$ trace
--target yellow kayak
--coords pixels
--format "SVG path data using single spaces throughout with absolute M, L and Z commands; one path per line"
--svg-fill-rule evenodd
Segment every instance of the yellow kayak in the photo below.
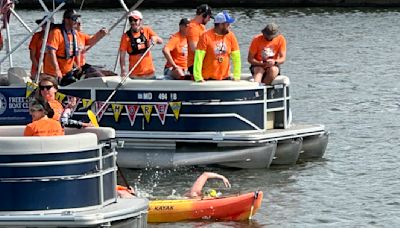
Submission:
M 244 194 L 224 197 L 196 199 L 162 200 L 154 200 L 149 202 L 148 222 L 153 223 L 170 222 L 174 222 L 186 220 L 197 220 L 201 219 L 222 220 L 228 220 L 235 221 L 251 219 L 251 218 L 257 211 L 261 205 L 263 195 L 263 191 L 257 191 Z

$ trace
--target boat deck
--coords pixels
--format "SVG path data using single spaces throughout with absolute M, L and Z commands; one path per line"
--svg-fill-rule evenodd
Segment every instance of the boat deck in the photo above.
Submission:
M 135 227 L 145 227 L 147 219 L 147 209 L 148 201 L 147 199 L 133 198 L 125 199 L 119 198 L 117 203 L 113 203 L 102 208 L 96 208 L 92 210 L 79 211 L 67 210 L 60 210 L 55 212 L 50 210 L 15 212 L 0 212 L 0 226 L 26 226 L 33 227 L 31 226 L 40 227 L 54 226 L 71 227 L 78 227 L 102 225 L 110 224 L 116 221 L 120 221 L 130 219 L 134 219 Z

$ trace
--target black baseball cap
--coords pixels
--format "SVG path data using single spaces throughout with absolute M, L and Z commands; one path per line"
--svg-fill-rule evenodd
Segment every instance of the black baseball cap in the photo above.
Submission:
M 187 18 L 182 18 L 179 23 L 179 25 L 186 25 L 190 23 L 189 19 Z
M 75 10 L 70 8 L 71 9 L 66 9 L 63 15 L 63 18 L 66 19 L 70 19 L 75 20 L 79 17 L 81 17 L 81 15 L 76 13 L 76 11 Z
M 213 19 L 214 17 L 212 15 L 212 11 L 211 6 L 210 8 L 207 4 L 203 4 L 199 6 L 198 6 L 196 10 L 196 14 L 199 15 L 204 14 L 208 15 Z

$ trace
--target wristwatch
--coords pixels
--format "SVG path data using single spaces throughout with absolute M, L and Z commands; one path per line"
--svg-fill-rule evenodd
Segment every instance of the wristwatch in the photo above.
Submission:
M 277 66 L 278 64 L 277 60 L 276 62 L 275 60 L 274 65 Z

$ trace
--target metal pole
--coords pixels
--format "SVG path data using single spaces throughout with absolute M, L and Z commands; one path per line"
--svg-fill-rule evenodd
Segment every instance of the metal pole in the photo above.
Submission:
M 42 70 L 43 64 L 44 55 L 47 42 L 49 33 L 50 31 L 51 25 L 51 21 L 48 21 L 46 25 L 45 33 L 42 41 L 42 45 L 41 47 L 39 61 L 36 78 L 36 83 L 40 82 L 39 81 L 39 77 Z
M 17 19 L 27 30 L 27 31 L 31 33 L 32 31 L 28 26 L 20 17 L 12 8 L 10 10 L 11 12 Z
M 47 7 L 43 1 L 44 0 L 39 0 L 39 2 L 44 10 L 47 12 L 49 12 L 48 8 Z M 65 4 L 65 3 L 64 2 L 64 4 Z
M 11 37 L 10 32 L 9 23 L 6 23 L 6 30 L 7 44 L 6 42 L 7 48 L 7 55 L 5 56 L 9 56 L 9 67 L 13 67 L 13 63 L 12 54 L 13 52 L 11 50 Z M 1 64 L 3 61 L 0 62 L 0 63 Z
M 35 29 L 33 29 L 31 33 L 17 44 L 9 53 L 0 60 L 0 64 L 6 60 L 4 59 L 6 59 L 10 56 L 23 44 L 31 37 L 33 33 L 34 33 L 43 25 L 49 21 L 52 16 L 65 5 L 65 2 L 63 2 L 52 12 L 48 15 L 46 17 Z

